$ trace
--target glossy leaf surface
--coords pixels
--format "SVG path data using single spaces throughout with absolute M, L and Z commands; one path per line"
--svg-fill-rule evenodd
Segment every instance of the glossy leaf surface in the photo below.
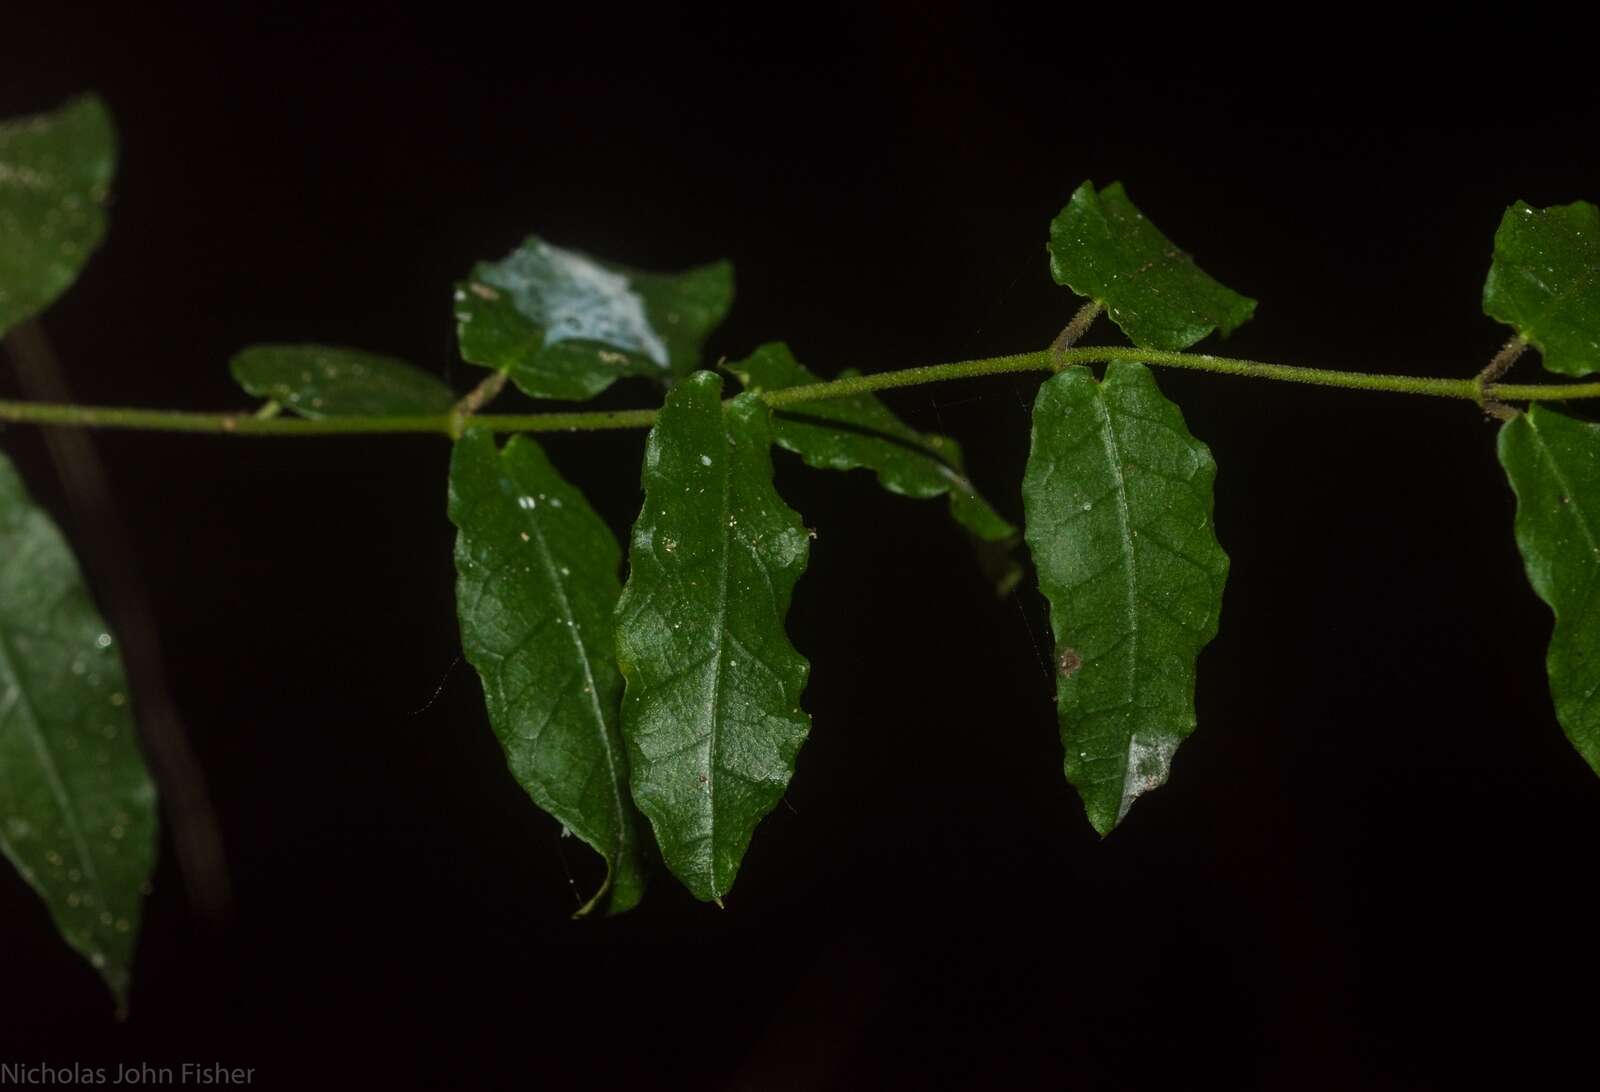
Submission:
M 534 440 L 516 436 L 500 451 L 487 431 L 473 429 L 456 444 L 451 462 L 449 513 L 459 532 L 456 549 L 458 611 L 464 654 L 482 679 L 490 722 L 505 751 L 511 773 L 536 804 L 607 859 L 608 873 L 604 886 L 578 913 L 602 906 L 615 914 L 636 905 L 644 889 L 640 821 L 629 797 L 626 753 L 620 730 L 621 677 L 615 664 L 613 617 L 620 591 L 621 548 L 580 492 L 559 475 Z
M 307 344 L 250 346 L 234 356 L 230 366 L 234 379 L 251 395 L 275 400 L 302 417 L 437 415 L 450 412 L 457 397 L 440 379 L 400 359 L 353 349 Z
M 590 399 L 624 376 L 646 376 L 668 384 L 699 366 L 702 343 L 731 307 L 733 288 L 731 264 L 721 261 L 674 274 L 638 272 L 607 264 L 531 237 L 503 260 L 477 264 L 470 279 L 455 288 L 455 309 L 461 353 L 466 361 L 504 372 L 529 396 L 570 400 Z
M 618 652 L 626 684 L 623 725 L 629 747 L 634 799 L 652 822 L 666 864 L 698 898 L 718 901 L 730 890 L 757 823 L 781 800 L 810 723 L 799 703 L 809 666 L 790 644 L 783 627 L 793 588 L 808 561 L 809 533 L 772 487 L 770 411 L 755 395 L 742 394 L 724 410 L 719 376 L 701 371 L 673 388 L 647 441 L 643 478 L 645 501 L 631 538 L 629 576 L 618 610 Z
M 1056 282 L 1098 302 L 1137 347 L 1176 351 L 1186 349 L 1216 329 L 1225 336 L 1252 316 L 1256 302 L 1229 289 L 1202 271 L 1190 256 L 1174 245 L 1132 204 L 1120 183 L 1112 183 L 1097 194 L 1091 182 L 1084 182 L 1051 224 L 1048 247 L 1052 274 Z
M 1228 562 L 1213 533 L 1212 511 L 1215 465 L 1206 446 L 1191 436 L 1177 407 L 1163 397 L 1144 365 L 1112 363 L 1102 384 L 1085 368 L 1070 367 L 1044 383 L 1034 404 L 1031 452 L 1023 483 L 1026 540 L 1035 560 L 1056 643 L 1057 699 L 1067 778 L 1077 787 L 1095 830 L 1109 834 L 1141 794 L 1165 782 L 1174 751 L 1195 726 L 1195 663 L 1200 650 L 1215 636 Z
M 1535 403 L 1529 411 L 1501 426 L 1498 454 L 1517 499 L 1515 534 L 1533 590 L 1555 611 L 1555 626 L 1547 656 L 1547 672 L 1557 716 L 1568 736 L 1590 767 L 1600 774 L 1600 425 L 1577 420 Z
M 0 123 L 0 335 L 48 306 L 72 284 L 103 237 L 107 220 L 103 210 L 115 169 L 115 136 L 109 113 L 97 98 L 85 95 L 50 113 Z
M 1600 212 L 1588 201 L 1539 209 L 1520 201 L 1507 210 L 1496 233 L 1493 260 L 1484 288 L 1483 309 L 1490 317 L 1507 324 L 1541 352 L 1546 369 L 1575 377 L 1600 371 Z
M 859 396 L 802 404 L 791 409 L 778 409 L 773 416 L 774 441 L 816 468 L 845 470 L 863 468 L 872 470 L 885 490 L 921 499 L 949 494 L 952 516 L 981 539 L 996 542 L 1012 538 L 1017 531 L 979 496 L 964 472 L 960 448 L 947 437 L 922 435 L 905 424 L 874 395 Z M 764 344 L 746 360 L 725 365 L 751 393 L 818 383 L 819 378 L 797 362 L 784 343 Z
M 92 603 L 70 549 L 48 515 L 31 501 L 12 465 L 0 455 L 0 849 L 44 900 L 66 942 L 87 958 L 108 984 L 120 1007 L 125 1006 L 143 896 L 155 859 L 156 795 L 136 738 L 123 668 L 111 634 Z

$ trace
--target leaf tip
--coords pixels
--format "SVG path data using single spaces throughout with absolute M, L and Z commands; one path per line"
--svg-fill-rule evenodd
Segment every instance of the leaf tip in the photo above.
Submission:
M 611 890 L 612 884 L 612 869 L 608 861 L 607 875 L 604 882 L 591 898 L 576 909 L 571 916 L 571 920 L 575 921 L 584 920 L 591 917 L 596 909 L 604 903 L 609 903 L 607 897 Z M 611 912 L 608 905 L 607 916 Z
M 1129 741 L 1122 788 L 1115 819 L 1106 832 L 1126 817 L 1134 803 L 1139 797 L 1165 783 L 1169 775 L 1171 761 L 1179 742 L 1176 738 L 1164 735 L 1143 738 L 1136 732 Z

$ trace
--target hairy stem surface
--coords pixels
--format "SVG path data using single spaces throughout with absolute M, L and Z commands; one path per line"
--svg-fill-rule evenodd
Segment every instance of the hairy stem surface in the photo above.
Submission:
M 1083 347 L 1039 351 L 863 375 L 762 393 L 763 401 L 775 408 L 947 381 L 1032 371 L 1050 371 L 1077 364 L 1131 362 L 1283 382 L 1480 401 L 1484 393 L 1478 378 L 1448 379 L 1339 371 L 1284 365 L 1203 354 L 1116 347 Z M 318 419 L 255 416 L 249 411 L 219 413 L 0 401 L 0 421 L 41 425 L 262 436 L 413 434 L 454 435 L 462 423 L 459 414 L 424 416 L 348 416 Z M 473 424 L 499 433 L 614 430 L 651 427 L 657 417 L 654 409 L 616 411 L 472 415 Z M 1600 398 L 1600 383 L 1569 384 L 1494 384 L 1494 398 L 1505 401 L 1556 401 Z

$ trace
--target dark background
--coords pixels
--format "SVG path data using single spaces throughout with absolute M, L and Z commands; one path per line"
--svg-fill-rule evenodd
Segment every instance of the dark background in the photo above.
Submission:
M 1467 404 L 1166 372 L 1158 379 L 1218 460 L 1217 533 L 1233 560 L 1220 635 L 1200 659 L 1197 731 L 1170 779 L 1102 843 L 1061 775 L 1039 597 L 994 598 L 940 504 L 885 496 L 866 473 L 825 475 L 778 457 L 778 488 L 819 532 L 789 627 L 814 669 L 805 701 L 815 721 L 787 800 L 760 828 L 726 912 L 698 904 L 663 874 L 636 913 L 593 924 L 566 920 L 597 862 L 531 806 L 506 773 L 455 630 L 443 441 L 99 435 L 155 608 L 175 693 L 217 800 L 238 901 L 225 923 L 199 921 L 164 842 L 123 1025 L 89 967 L 56 939 L 40 902 L 11 874 L 0 875 L 0 1061 L 253 1065 L 259 1085 L 775 1088 L 1448 1088 L 1534 1079 L 1593 1062 L 1593 866 L 1600 786 L 1556 726 L 1542 671 L 1551 617 L 1523 580 L 1491 424 Z M 82 402 L 204 409 L 248 406 L 224 365 L 252 341 L 315 340 L 395 353 L 468 386 L 476 372 L 455 360 L 449 286 L 477 260 L 502 256 L 528 233 L 636 267 L 673 269 L 728 256 L 738 269 L 738 304 L 708 351 L 733 357 L 780 337 L 817 371 L 880 370 L 1045 345 L 1077 306 L 1048 276 L 1046 224 L 1081 180 L 1123 180 L 1146 213 L 1220 280 L 1262 301 L 1225 352 L 1290 363 L 1444 376 L 1471 375 L 1506 336 L 1478 308 L 1494 230 L 1506 205 L 1600 199 L 1595 95 L 1477 65 L 1422 74 L 1354 39 L 1328 67 L 1296 55 L 1269 71 L 1193 37 L 1187 60 L 1112 49 L 1140 27 L 1046 29 L 956 10 L 855 8 L 745 25 L 726 14 L 646 19 L 618 10 L 499 17 L 465 4 L 425 21 L 323 4 L 231 4 L 208 10 L 6 12 L 0 50 L 0 117 L 44 110 L 93 87 L 116 114 L 123 149 L 108 242 L 45 323 Z M 1016 520 L 1034 376 L 922 388 L 888 397 L 909 422 L 958 437 L 984 490 Z M 641 433 L 550 438 L 551 455 L 622 535 L 637 511 Z M 36 429 L 6 429 L 0 443 L 71 534 L 73 523 Z M 628 386 L 605 404 L 648 404 L 650 391 Z

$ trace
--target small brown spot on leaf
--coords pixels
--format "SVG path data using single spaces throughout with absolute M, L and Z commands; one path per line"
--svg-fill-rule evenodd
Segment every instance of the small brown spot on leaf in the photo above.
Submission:
M 1070 647 L 1063 647 L 1058 657 L 1058 671 L 1062 678 L 1070 678 L 1083 666 L 1082 656 L 1074 649 Z
M 470 282 L 468 287 L 474 294 L 487 301 L 497 301 L 500 297 L 499 292 L 489 286 L 476 282 Z

